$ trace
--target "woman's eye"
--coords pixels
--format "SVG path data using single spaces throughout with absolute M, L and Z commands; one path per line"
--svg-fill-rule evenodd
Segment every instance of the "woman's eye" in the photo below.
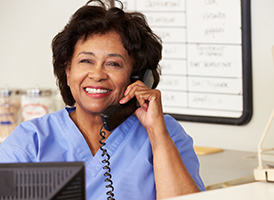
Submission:
M 108 65 L 118 67 L 120 67 L 120 64 L 116 62 L 111 62 L 109 63 L 108 64 Z
M 93 63 L 89 60 L 85 59 L 81 60 L 80 59 L 80 63 Z

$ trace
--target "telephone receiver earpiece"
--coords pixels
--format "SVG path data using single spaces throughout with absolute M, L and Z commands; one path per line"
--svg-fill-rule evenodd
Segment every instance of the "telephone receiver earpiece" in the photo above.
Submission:
M 136 76 L 133 75 L 129 78 L 131 78 L 131 83 L 132 83 L 138 80 L 142 80 L 142 82 L 146 84 L 149 88 L 153 88 L 152 87 L 154 83 L 154 79 L 153 74 L 151 69 L 147 69 L 143 75 L 141 77 L 136 75 Z
M 101 114 L 101 118 L 103 123 L 106 130 L 111 131 L 113 130 L 126 120 L 130 115 L 132 115 L 139 106 L 138 102 L 135 97 L 129 101 L 125 104 L 119 104 L 110 106 L 104 110 Z M 154 77 L 151 69 L 147 69 L 143 75 L 139 76 L 131 76 L 131 81 L 134 82 L 138 80 L 140 80 L 146 84 L 151 89 L 154 83 Z

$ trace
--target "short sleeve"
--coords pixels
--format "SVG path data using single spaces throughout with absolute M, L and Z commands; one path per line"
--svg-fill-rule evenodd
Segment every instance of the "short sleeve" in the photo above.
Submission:
M 198 158 L 194 150 L 193 145 L 193 141 L 192 137 L 187 134 L 183 128 L 175 119 L 168 115 L 165 115 L 165 120 L 167 128 L 171 137 L 179 151 L 179 152 L 186 167 L 192 177 L 198 186 L 201 191 L 205 191 L 205 187 L 199 173 L 199 170 L 200 166 Z

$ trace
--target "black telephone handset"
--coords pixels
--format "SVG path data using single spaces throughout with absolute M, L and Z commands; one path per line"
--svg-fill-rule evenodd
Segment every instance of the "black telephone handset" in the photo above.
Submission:
M 108 195 L 107 199 L 115 200 L 114 197 L 114 189 L 113 182 L 111 179 L 112 177 L 110 173 L 111 169 L 110 168 L 110 156 L 108 153 L 106 148 L 103 147 L 107 144 L 104 141 L 106 137 L 105 138 L 106 133 L 104 132 L 103 127 L 110 132 L 126 120 L 139 106 L 139 105 L 136 98 L 134 97 L 129 101 L 125 104 L 121 104 L 110 106 L 104 110 L 101 114 L 101 118 L 103 122 L 103 124 L 100 130 L 100 134 L 101 138 L 99 141 L 101 145 L 100 148 L 102 152 L 102 156 L 105 159 L 101 161 L 104 165 L 103 169 L 107 170 L 106 171 L 103 176 L 106 176 L 105 182 L 109 182 L 107 186 L 105 187 L 109 189 L 106 193 Z M 136 76 L 131 76 L 131 82 L 135 82 L 137 80 L 142 80 L 148 87 L 152 88 L 152 87 L 154 83 L 154 78 L 151 70 L 149 69 L 144 72 L 146 73 L 139 75 L 141 76 L 134 77 Z
M 101 118 L 103 122 L 105 130 L 111 131 L 121 124 L 122 123 L 132 114 L 133 114 L 138 107 L 138 103 L 135 97 L 129 101 L 125 104 L 112 105 L 105 109 L 101 114 Z M 132 81 L 133 82 L 137 80 L 141 80 L 143 82 L 151 89 L 154 82 L 154 78 L 151 70 L 147 69 L 143 75 L 139 77 L 133 76 L 135 77 L 131 77 Z

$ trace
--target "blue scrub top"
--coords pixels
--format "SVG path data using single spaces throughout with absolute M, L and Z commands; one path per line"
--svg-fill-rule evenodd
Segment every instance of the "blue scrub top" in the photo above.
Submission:
M 61 110 L 26 122 L 22 122 L 4 142 L 0 146 L 0 163 L 17 162 L 52 162 L 75 161 L 84 161 L 86 165 L 86 191 L 87 199 L 105 200 L 107 191 L 104 173 L 106 172 L 103 168 L 101 149 L 93 156 L 83 136 L 68 114 L 76 108 L 65 108 Z M 151 146 L 146 130 L 141 124 L 137 117 L 132 115 L 122 124 L 113 131 L 106 141 L 105 147 L 110 155 L 110 164 L 112 179 L 114 187 L 114 198 L 120 200 L 136 199 L 149 200 L 156 199 L 156 195 L 153 168 L 153 158 Z M 201 190 L 206 190 L 199 174 L 199 163 L 196 155 L 193 149 L 193 140 L 184 130 L 178 122 L 169 115 L 165 115 L 165 120 L 169 133 L 176 145 L 189 172 Z

